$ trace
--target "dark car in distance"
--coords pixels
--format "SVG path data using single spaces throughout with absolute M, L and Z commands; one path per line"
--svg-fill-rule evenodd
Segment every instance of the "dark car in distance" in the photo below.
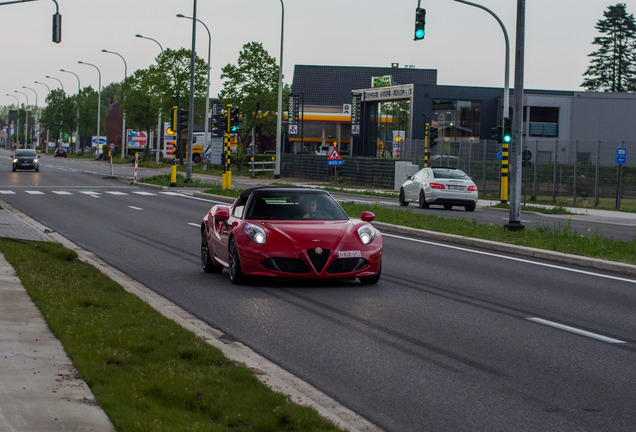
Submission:
M 28 170 L 32 169 L 39 172 L 39 157 L 34 149 L 18 149 L 13 156 L 12 161 L 12 171 L 21 170 Z
M 60 157 L 67 157 L 67 151 L 65 148 L 61 147 L 57 147 L 55 150 L 54 156 L 55 158 Z

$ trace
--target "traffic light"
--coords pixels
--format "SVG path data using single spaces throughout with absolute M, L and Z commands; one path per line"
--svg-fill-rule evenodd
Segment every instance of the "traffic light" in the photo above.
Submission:
M 425 22 L 426 10 L 418 7 L 416 10 L 415 19 L 415 23 L 414 40 L 416 41 L 424 39 L 425 35 Z
M 211 126 L 212 136 L 220 137 L 224 136 L 224 134 L 227 130 L 227 119 L 226 115 L 222 114 L 217 114 L 212 116 L 211 121 Z
M 240 116 L 238 107 L 231 107 L 229 113 L 230 132 L 237 133 L 242 129 L 242 120 L 243 120 Z
M 179 132 L 188 129 L 188 111 L 183 109 L 178 109 L 178 128 Z
M 171 135 L 175 135 L 178 131 L 177 127 L 178 123 L 178 107 L 174 106 L 172 110 L 170 121 L 171 125 L 170 126 Z
M 438 128 L 436 127 L 431 126 L 429 129 L 429 145 L 430 147 L 438 145 L 437 144 L 436 140 L 438 137 Z
M 510 143 L 512 140 L 511 119 L 507 117 L 503 119 L 503 128 L 502 139 L 502 143 Z
M 52 21 L 52 41 L 56 43 L 61 43 L 62 19 L 61 14 L 60 14 L 56 12 L 53 16 Z

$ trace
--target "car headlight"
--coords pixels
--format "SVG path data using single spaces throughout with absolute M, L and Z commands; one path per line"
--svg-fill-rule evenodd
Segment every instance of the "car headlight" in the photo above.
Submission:
M 13 163 L 17 163 L 18 162 L 17 158 L 14 158 L 12 161 Z
M 33 160 L 34 163 L 38 163 L 39 161 L 37 158 Z
M 244 226 L 244 232 L 250 239 L 259 244 L 264 244 L 266 241 L 266 234 L 264 230 L 260 227 L 249 223 Z
M 357 232 L 360 239 L 362 243 L 366 245 L 371 243 L 374 239 L 375 235 L 375 230 L 372 225 L 368 224 L 366 224 L 358 228 Z

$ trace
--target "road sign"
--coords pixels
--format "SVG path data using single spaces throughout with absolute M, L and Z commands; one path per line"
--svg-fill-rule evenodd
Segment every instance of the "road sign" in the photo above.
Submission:
M 339 153 L 336 148 L 337 147 L 334 147 L 331 152 L 328 158 L 328 166 L 333 166 L 342 165 L 343 161 Z
M 617 147 L 616 152 L 616 164 L 617 164 L 621 165 L 626 163 L 626 148 L 622 147 Z

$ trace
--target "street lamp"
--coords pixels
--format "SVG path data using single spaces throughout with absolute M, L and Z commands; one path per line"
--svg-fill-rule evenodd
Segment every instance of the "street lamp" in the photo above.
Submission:
M 204 148 L 207 148 L 208 143 L 209 121 L 209 111 L 210 89 L 210 74 L 211 64 L 210 60 L 211 50 L 211 35 L 208 27 L 204 22 L 197 18 L 196 21 L 202 24 L 205 28 L 208 34 L 209 40 L 208 50 L 207 81 L 207 92 L 205 113 L 204 138 Z M 181 18 L 185 18 L 192 19 L 192 17 L 189 17 L 182 14 L 177 14 L 176 17 Z
M 158 117 L 157 136 L 156 163 L 159 163 L 159 158 L 161 141 L 162 121 L 162 113 L 161 109 L 162 103 L 162 95 L 160 95 L 160 103 Z M 140 34 L 135 34 L 136 37 L 150 40 L 155 42 L 160 48 L 162 55 L 164 51 L 162 45 L 156 40 L 152 38 L 144 36 Z
M 77 120 L 76 131 L 75 152 L 79 151 L 80 140 L 79 133 L 79 126 L 80 116 L 79 101 L 78 99 L 77 110 Z M 64 69 L 60 69 L 60 71 L 74 75 L 76 77 L 78 84 L 78 97 L 81 90 L 81 85 L 79 77 L 76 73 Z
M 96 146 L 97 144 L 96 153 L 99 146 L 100 137 L 101 103 L 101 71 L 96 65 L 78 60 L 78 64 L 82 64 L 91 66 L 95 68 L 98 72 L 98 97 L 97 120 L 97 134 L 96 141 L 97 139 Z
M 35 115 L 35 119 L 36 135 L 38 139 L 38 144 L 39 142 L 39 129 L 38 114 L 37 110 L 38 106 L 38 102 L 37 93 L 35 89 L 23 85 L 22 87 L 26 89 L 28 89 L 34 92 L 35 96 L 35 107 L 34 111 Z M 34 148 L 36 147 L 35 145 Z
M 18 148 L 19 146 L 19 126 L 20 128 L 19 121 L 19 115 L 16 115 L 16 141 L 18 144 Z M 8 93 L 5 95 L 12 97 L 16 99 L 18 112 L 19 113 L 20 102 L 17 96 Z
M 29 104 L 28 99 L 28 95 L 25 93 L 20 91 L 14 90 L 15 93 L 19 93 L 25 96 L 25 97 L 27 101 L 26 105 L 25 122 L 25 148 L 28 147 L 28 141 L 29 143 L 28 137 L 29 133 L 28 132 L 28 116 L 29 112 L 28 107 Z
M 46 75 L 45 78 L 52 79 L 58 81 L 60 84 L 60 86 L 63 92 L 64 92 L 64 89 L 62 81 L 60 79 L 50 76 Z
M 45 148 L 45 153 L 49 154 L 48 153 L 49 133 L 49 129 L 47 126 L 47 134 Z M 34 81 L 34 83 L 42 85 L 46 87 L 48 91 L 47 97 L 51 90 L 50 87 L 46 84 L 38 81 Z
M 122 159 L 124 159 L 126 148 L 126 114 L 124 110 L 122 110 L 122 115 L 123 113 L 122 120 Z M 125 72 L 125 79 L 127 79 L 127 64 L 123 56 L 119 53 L 107 50 L 102 48 L 102 52 L 106 53 L 110 53 L 119 56 L 122 60 L 124 64 Z

